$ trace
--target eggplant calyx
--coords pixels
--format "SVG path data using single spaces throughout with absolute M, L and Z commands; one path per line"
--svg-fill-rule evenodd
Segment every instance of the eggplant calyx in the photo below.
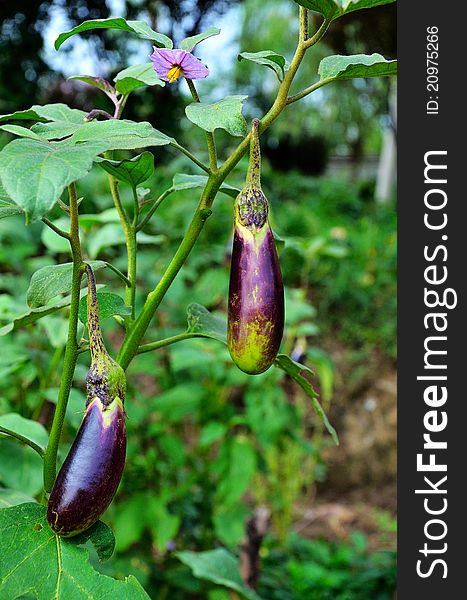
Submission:
M 122 367 L 112 359 L 105 348 L 100 325 L 95 276 L 90 266 L 86 265 L 86 270 L 88 285 L 87 308 L 87 319 L 91 357 L 91 365 L 86 378 L 86 386 L 88 402 L 95 397 L 99 398 L 103 405 L 108 406 L 116 396 L 124 402 L 126 387 L 126 378 Z

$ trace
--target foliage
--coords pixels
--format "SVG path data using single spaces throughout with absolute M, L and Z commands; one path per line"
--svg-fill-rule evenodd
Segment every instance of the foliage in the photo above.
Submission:
M 185 114 L 205 138 L 207 158 L 147 123 L 122 118 L 130 94 L 143 87 L 163 86 L 143 64 L 122 70 L 111 83 L 100 77 L 77 75 L 113 104 L 113 115 L 96 106 L 86 113 L 59 103 L 33 106 L 0 117 L 3 131 L 14 138 L 0 151 L 0 237 L 13 249 L 0 251 L 0 262 L 9 266 L 1 278 L 0 316 L 5 350 L 0 359 L 3 395 L 0 404 L 0 495 L 6 508 L 0 509 L 0 526 L 4 560 L 0 574 L 0 595 L 32 594 L 36 597 L 148 597 L 138 581 L 127 572 L 133 571 L 152 595 L 202 593 L 200 578 L 229 588 L 249 599 L 257 596 L 241 582 L 236 558 L 217 545 L 237 547 L 244 537 L 245 520 L 257 504 L 271 506 L 273 528 L 279 539 L 286 540 L 296 499 L 324 474 L 320 451 L 338 437 L 326 415 L 332 388 L 332 368 L 314 344 L 319 328 L 309 294 L 316 284 L 318 304 L 365 302 L 346 285 L 342 263 L 350 251 L 335 228 L 349 226 L 362 204 L 357 194 L 350 194 L 348 207 L 334 190 L 324 220 L 337 222 L 326 235 L 319 228 L 320 213 L 311 211 L 306 197 L 291 210 L 284 183 L 265 173 L 271 191 L 273 227 L 277 223 L 287 289 L 286 334 L 273 368 L 254 379 L 234 368 L 224 344 L 228 267 L 225 253 L 231 237 L 232 201 L 242 183 L 249 138 L 242 107 L 247 95 L 230 95 L 213 102 L 201 101 L 191 79 L 186 81 L 193 100 Z M 89 541 L 102 559 L 113 553 L 113 535 L 103 523 L 70 541 L 56 536 L 48 526 L 42 505 L 27 500 L 45 501 L 78 427 L 84 407 L 84 378 L 89 362 L 82 282 L 85 262 L 99 270 L 101 317 L 107 317 L 105 333 L 121 367 L 128 371 L 128 437 L 127 466 L 117 500 L 105 517 L 116 532 L 116 558 L 106 566 L 89 563 L 88 551 L 80 546 Z M 323 13 L 326 21 L 314 36 L 308 35 L 305 9 L 300 8 L 299 38 L 291 61 L 273 51 L 243 52 L 240 58 L 254 67 L 270 66 L 280 80 L 259 125 L 264 132 L 286 107 L 318 89 L 314 85 L 290 96 L 292 81 L 308 50 L 320 41 L 332 19 L 354 10 L 385 2 L 368 0 L 348 3 L 325 1 L 310 7 Z M 317 73 L 319 86 L 347 77 L 371 77 L 395 73 L 395 65 L 379 55 L 324 58 Z M 174 42 L 139 19 L 103 18 L 91 18 L 59 36 L 55 48 L 74 36 L 108 28 L 170 49 Z M 360 583 L 334 574 L 332 561 L 317 568 L 287 562 L 294 593 L 309 589 L 311 580 L 338 593 Z M 180 43 L 188 50 L 220 32 L 212 27 Z M 158 157 L 169 149 L 181 154 L 170 167 L 160 167 Z M 232 137 L 229 149 L 215 145 L 221 129 Z M 235 187 L 225 182 L 239 163 Z M 136 549 L 142 557 L 137 570 L 131 558 Z M 325 197 L 327 182 L 314 183 Z M 360 238 L 355 233 L 355 248 L 361 258 Z M 318 402 L 315 380 L 322 389 L 322 403 Z M 317 286 L 314 265 L 324 275 Z M 372 318 L 362 314 L 362 332 Z M 365 589 L 378 591 L 370 577 Z M 317 377 L 302 361 L 317 368 Z M 217 192 L 224 193 L 213 208 Z M 374 293 L 386 294 L 382 284 Z M 118 580 L 98 573 L 106 570 Z

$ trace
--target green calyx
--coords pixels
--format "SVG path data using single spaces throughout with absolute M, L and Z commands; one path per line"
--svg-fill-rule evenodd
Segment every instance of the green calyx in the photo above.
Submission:
M 112 359 L 105 348 L 100 325 L 95 276 L 90 266 L 85 266 L 88 284 L 87 309 L 87 323 L 89 334 L 89 340 L 91 356 L 91 365 L 86 378 L 86 383 L 88 402 L 97 397 L 105 407 L 109 407 L 115 398 L 119 398 L 124 402 L 126 387 L 126 378 L 122 367 Z
M 252 122 L 250 145 L 250 157 L 246 184 L 236 199 L 235 204 L 235 219 L 237 223 L 247 228 L 253 233 L 262 229 L 267 222 L 269 208 L 267 199 L 261 188 L 261 155 L 259 137 L 259 120 L 255 118 Z

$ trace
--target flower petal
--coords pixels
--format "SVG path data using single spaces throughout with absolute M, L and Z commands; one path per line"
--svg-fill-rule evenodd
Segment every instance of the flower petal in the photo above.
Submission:
M 200 79 L 205 78 L 209 75 L 209 71 L 207 67 L 198 59 L 191 54 L 186 52 L 186 55 L 183 59 L 181 65 L 183 68 L 184 76 L 189 79 Z
M 172 50 L 164 49 L 154 48 L 154 51 L 150 58 L 153 64 L 154 69 L 159 77 L 160 78 L 165 81 L 169 81 L 169 78 L 167 76 L 168 71 L 172 68 L 174 64 L 173 59 L 173 54 Z

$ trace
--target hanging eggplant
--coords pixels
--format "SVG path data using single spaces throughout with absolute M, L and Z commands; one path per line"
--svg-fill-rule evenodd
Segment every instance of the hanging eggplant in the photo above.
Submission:
M 99 519 L 114 497 L 124 469 L 126 446 L 126 436 L 124 402 L 126 383 L 125 372 L 108 354 L 104 345 L 100 326 L 94 274 L 90 266 L 86 265 L 88 285 L 87 307 L 88 311 L 87 320 L 90 341 L 91 365 L 86 378 L 87 399 L 85 414 L 76 437 L 57 477 L 49 499 L 47 516 L 50 526 L 59 535 L 69 537 L 84 531 Z
M 228 327 L 227 332 L 228 346 L 232 359 L 241 370 L 250 374 L 261 374 L 270 367 L 276 356 L 282 339 L 284 323 L 284 293 L 281 272 L 273 235 L 268 218 L 269 207 L 268 201 L 261 188 L 260 177 L 261 161 L 259 137 L 259 122 L 256 118 L 252 123 L 250 147 L 250 159 L 246 184 L 236 199 L 234 210 L 234 234 L 231 265 L 228 307 Z

